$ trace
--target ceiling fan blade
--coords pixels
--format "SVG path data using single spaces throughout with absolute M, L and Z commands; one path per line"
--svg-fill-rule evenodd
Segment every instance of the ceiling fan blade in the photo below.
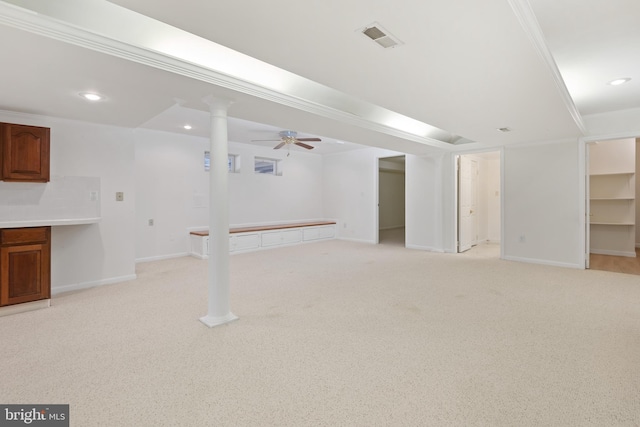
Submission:
M 308 149 L 313 149 L 314 147 L 303 143 L 298 141 L 297 140 L 294 144 L 302 147 Z
M 296 138 L 298 142 L 299 141 L 310 141 L 321 142 L 321 139 L 319 138 Z
M 279 149 L 285 145 L 286 144 L 285 142 L 281 142 L 281 143 L 275 146 L 274 149 Z

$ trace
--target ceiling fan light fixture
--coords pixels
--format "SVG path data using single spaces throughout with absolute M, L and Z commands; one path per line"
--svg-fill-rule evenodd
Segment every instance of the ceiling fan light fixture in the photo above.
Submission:
M 279 132 L 279 135 L 283 138 L 293 138 L 295 139 L 297 135 L 297 132 L 289 130 L 287 130 Z
M 188 124 L 186 124 L 182 127 L 186 130 L 191 130 L 192 128 L 192 126 Z
M 298 138 L 297 136 L 297 132 L 289 130 L 279 131 L 280 140 L 251 140 L 254 141 L 278 141 L 279 143 L 273 149 L 279 149 L 285 146 L 288 148 L 292 145 L 296 145 L 303 148 L 310 150 L 314 148 L 314 147 L 305 143 L 306 142 L 319 142 L 322 140 L 318 137 Z
M 619 78 L 608 82 L 607 84 L 612 86 L 616 86 L 621 85 L 630 81 L 632 79 L 627 77 L 625 78 Z

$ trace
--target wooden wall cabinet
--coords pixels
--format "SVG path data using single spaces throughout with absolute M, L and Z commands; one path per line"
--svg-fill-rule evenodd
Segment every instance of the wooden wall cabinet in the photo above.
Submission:
M 23 228 L 0 229 L 0 306 L 4 306 L 29 302 L 50 298 L 50 281 L 51 227 L 31 227 Z
M 0 179 L 5 181 L 34 182 L 48 182 L 50 178 L 50 128 L 4 123 L 0 123 Z

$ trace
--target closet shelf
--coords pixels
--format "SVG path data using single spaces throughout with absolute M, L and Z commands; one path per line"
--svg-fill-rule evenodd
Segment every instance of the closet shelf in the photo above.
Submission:
M 635 224 L 636 223 L 630 222 L 623 222 L 625 223 L 617 222 L 590 222 L 590 225 L 598 225 L 617 226 L 634 226 Z
M 611 173 L 591 173 L 590 175 L 591 177 L 595 177 L 602 176 L 602 177 L 607 176 L 616 176 L 633 175 L 636 173 L 634 172 L 615 172 Z
M 589 199 L 593 201 L 605 201 L 620 200 L 624 200 L 631 201 L 636 199 L 633 197 L 593 197 Z

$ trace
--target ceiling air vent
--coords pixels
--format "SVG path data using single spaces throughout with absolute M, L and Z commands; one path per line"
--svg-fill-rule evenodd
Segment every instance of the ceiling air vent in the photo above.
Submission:
M 379 45 L 384 48 L 392 48 L 397 46 L 403 44 L 402 42 L 392 35 L 386 30 L 381 27 L 377 22 L 375 22 L 360 30 L 363 34 L 375 42 Z

